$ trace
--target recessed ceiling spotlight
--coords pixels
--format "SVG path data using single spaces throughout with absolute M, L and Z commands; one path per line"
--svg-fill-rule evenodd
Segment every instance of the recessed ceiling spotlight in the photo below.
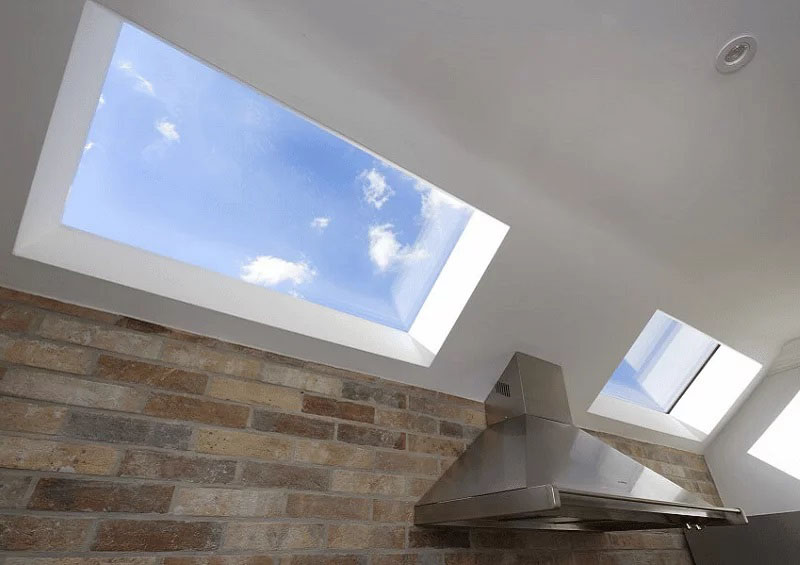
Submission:
M 750 35 L 741 35 L 730 40 L 722 47 L 717 56 L 715 65 L 717 70 L 721 73 L 725 74 L 737 71 L 743 67 L 752 60 L 756 52 L 757 46 L 756 39 Z

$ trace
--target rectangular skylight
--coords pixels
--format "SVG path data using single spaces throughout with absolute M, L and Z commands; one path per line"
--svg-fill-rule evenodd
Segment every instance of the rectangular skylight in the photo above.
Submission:
M 667 414 L 714 352 L 719 344 L 708 336 L 660 311 L 656 311 L 610 378 L 602 393 Z
M 64 225 L 265 287 L 407 332 L 472 214 L 470 206 L 305 119 L 274 100 L 131 25 L 123 23 L 64 211 Z
M 67 67 L 15 247 L 16 254 L 285 329 L 423 365 L 430 364 L 503 239 L 509 227 L 464 202 L 302 116 L 259 91 L 189 55 L 92 2 L 87 2 Z
M 748 451 L 748 454 L 753 456 L 799 480 L 800 478 L 800 451 L 798 447 L 797 435 L 800 428 L 800 393 L 797 393 L 786 407 Z
M 590 408 L 590 412 L 644 427 L 700 441 L 711 434 L 754 380 L 761 369 L 761 364 L 690 326 L 659 310 L 654 313 Z

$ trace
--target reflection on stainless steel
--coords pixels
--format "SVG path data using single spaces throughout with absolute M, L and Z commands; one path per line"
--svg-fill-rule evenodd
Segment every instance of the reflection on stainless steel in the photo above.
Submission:
M 566 530 L 618 530 L 681 527 L 697 528 L 707 525 L 743 524 L 748 522 L 740 509 L 714 507 L 665 478 L 571 424 L 561 370 L 558 366 L 517 353 L 500 380 L 509 386 L 500 387 L 487 398 L 487 413 L 492 423 L 434 485 L 415 507 L 415 524 L 420 525 L 445 525 Z

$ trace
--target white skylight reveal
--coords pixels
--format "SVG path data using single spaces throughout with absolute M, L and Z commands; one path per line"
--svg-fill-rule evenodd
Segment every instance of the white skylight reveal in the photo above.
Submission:
M 312 336 L 425 365 L 431 362 L 509 228 L 469 205 L 289 109 L 268 96 L 126 22 L 108 10 L 87 2 L 45 143 L 14 253 L 105 279 Z
M 717 348 L 719 344 L 708 336 L 660 311 L 656 311 L 634 343 L 603 389 L 602 393 L 666 413 L 670 410 Z
M 800 451 L 797 436 L 800 429 L 800 391 L 794 397 L 786 407 L 748 451 L 749 454 L 782 471 L 797 479 L 800 479 Z
M 594 413 L 671 433 L 677 433 L 693 439 L 701 439 L 712 432 L 756 377 L 761 368 L 759 363 L 661 311 L 656 311 L 635 341 L 589 410 Z

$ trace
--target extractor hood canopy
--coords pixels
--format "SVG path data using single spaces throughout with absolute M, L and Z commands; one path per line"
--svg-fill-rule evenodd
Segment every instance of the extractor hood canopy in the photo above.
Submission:
M 561 367 L 521 353 L 516 353 L 486 401 L 488 427 L 434 485 L 415 507 L 415 523 L 419 525 L 495 527 L 562 530 L 594 530 L 601 531 L 655 529 L 674 527 L 700 528 L 711 525 L 745 524 L 748 520 L 740 509 L 715 507 L 572 424 Z

